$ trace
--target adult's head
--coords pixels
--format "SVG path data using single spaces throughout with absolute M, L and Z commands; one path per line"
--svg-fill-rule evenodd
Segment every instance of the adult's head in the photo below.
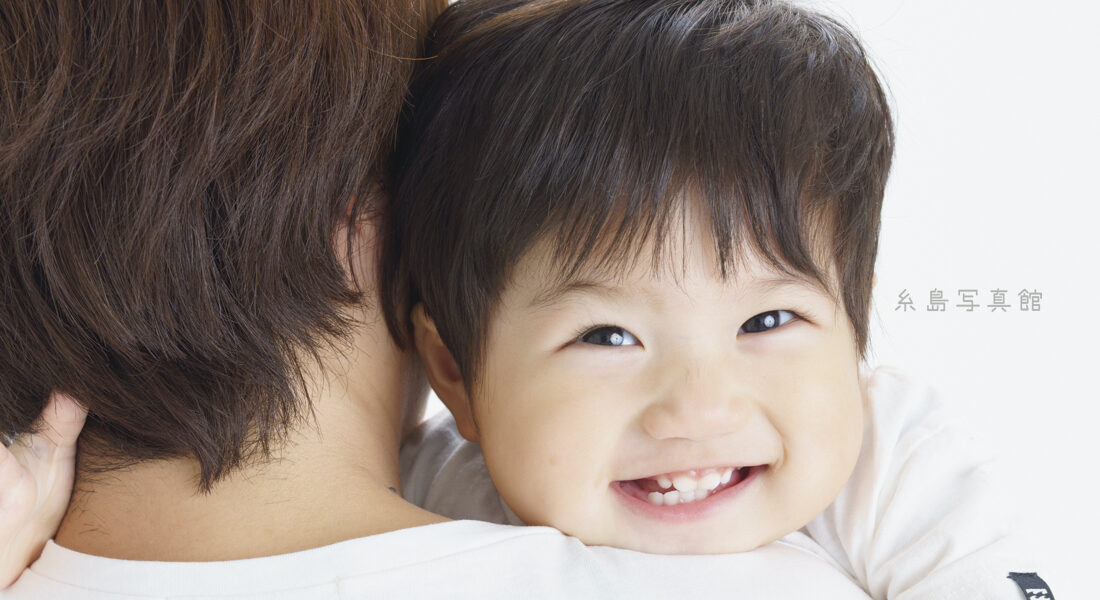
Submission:
M 151 6 L 143 0 L 109 3 L 87 0 L 44 3 L 3 0 L 0 9 L 0 319 L 0 428 L 17 433 L 29 429 L 53 389 L 69 393 L 90 409 L 81 445 L 86 468 L 112 467 L 152 458 L 194 457 L 205 488 L 247 460 L 265 455 L 309 409 L 303 379 L 321 350 L 350 334 L 355 325 L 345 308 L 374 298 L 351 277 L 338 238 L 370 214 L 372 193 L 378 188 L 422 23 L 440 2 L 300 2 L 173 0 Z

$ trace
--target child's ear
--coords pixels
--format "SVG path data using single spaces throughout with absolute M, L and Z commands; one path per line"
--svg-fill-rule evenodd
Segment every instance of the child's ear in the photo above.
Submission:
M 452 354 L 442 340 L 432 319 L 426 312 L 422 303 L 413 307 L 412 318 L 414 329 L 414 341 L 430 384 L 436 394 L 454 417 L 460 434 L 469 441 L 478 443 L 479 437 L 464 379 Z

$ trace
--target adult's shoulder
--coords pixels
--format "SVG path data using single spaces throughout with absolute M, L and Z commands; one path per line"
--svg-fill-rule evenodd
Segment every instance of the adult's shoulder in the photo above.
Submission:
M 10 589 L 0 593 L 0 598 L 79 598 L 94 600 L 124 596 L 132 599 L 178 596 L 216 596 L 220 598 L 265 597 L 312 599 L 343 597 L 456 598 L 531 598 L 656 597 L 702 594 L 732 597 L 867 599 L 866 595 L 847 577 L 828 562 L 801 547 L 780 541 L 751 552 L 734 555 L 664 556 L 587 545 L 548 527 L 520 527 L 472 521 L 451 521 L 380 534 L 297 553 L 237 561 L 202 563 L 165 563 L 116 560 L 80 554 L 50 543 L 39 561 Z

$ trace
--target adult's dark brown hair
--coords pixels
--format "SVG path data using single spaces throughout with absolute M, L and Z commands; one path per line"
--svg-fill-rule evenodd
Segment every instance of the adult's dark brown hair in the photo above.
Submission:
M 391 291 L 387 318 L 396 337 L 408 339 L 408 308 L 422 301 L 468 382 L 474 382 L 491 312 L 514 267 L 535 242 L 548 239 L 567 280 L 581 264 L 613 267 L 639 259 L 648 241 L 659 254 L 684 202 L 696 202 L 709 222 L 721 272 L 729 276 L 745 251 L 759 252 L 777 268 L 816 281 L 836 296 L 851 321 L 860 352 L 865 349 L 882 198 L 894 146 L 888 101 L 858 39 L 835 19 L 785 2 L 737 0 L 465 0 L 447 9 L 429 33 L 429 60 L 416 72 L 393 170 L 395 188 L 384 288 Z M 828 269 L 835 268 L 840 285 L 832 285 Z
M 342 339 L 351 325 L 344 308 L 365 299 L 333 245 L 340 227 L 368 212 L 405 92 L 421 26 L 441 2 L 213 0 L 62 0 L 51 2 L 0 0 L 0 430 L 19 433 L 31 426 L 53 389 L 71 394 L 90 410 L 81 442 L 84 469 L 108 468 L 161 457 L 190 456 L 200 463 L 204 489 L 244 461 L 265 455 L 308 410 L 302 378 L 318 350 Z

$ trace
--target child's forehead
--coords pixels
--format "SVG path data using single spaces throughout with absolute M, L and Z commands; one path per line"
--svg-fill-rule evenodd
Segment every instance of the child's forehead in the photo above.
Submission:
M 768 258 L 760 251 L 743 244 L 734 251 L 731 261 L 724 265 L 709 237 L 701 231 L 696 234 L 666 239 L 665 248 L 656 252 L 651 241 L 632 252 L 610 255 L 595 251 L 579 258 L 559 247 L 559 241 L 549 237 L 537 241 L 519 262 L 504 292 L 519 293 L 533 307 L 550 306 L 566 298 L 582 294 L 625 298 L 639 294 L 657 295 L 662 290 L 678 289 L 682 291 L 698 282 L 709 282 L 740 296 L 765 296 L 778 291 L 790 291 L 836 299 L 834 291 L 838 286 L 836 270 L 830 265 L 822 265 L 821 271 L 825 281 Z

